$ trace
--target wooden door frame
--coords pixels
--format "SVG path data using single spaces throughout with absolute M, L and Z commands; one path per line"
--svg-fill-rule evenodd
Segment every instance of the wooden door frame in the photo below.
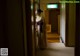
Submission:
M 76 36 L 75 41 L 75 55 L 78 56 L 80 55 L 80 3 L 77 3 L 76 6 L 76 34 L 75 38 Z
M 35 46 L 34 42 L 34 38 L 32 36 L 32 28 L 31 15 L 31 1 L 29 0 L 25 0 L 25 4 L 26 16 L 26 34 L 27 46 L 27 56 L 35 56 L 35 47 L 34 44 Z M 34 0 L 33 1 L 34 3 Z

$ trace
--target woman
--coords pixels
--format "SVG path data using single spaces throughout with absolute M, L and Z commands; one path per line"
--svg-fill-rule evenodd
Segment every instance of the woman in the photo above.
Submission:
M 45 27 L 45 22 L 43 17 L 42 14 L 43 11 L 40 9 L 38 9 L 37 12 L 36 17 L 36 21 L 38 32 L 38 45 L 41 50 L 45 49 L 47 46 L 46 38 Z

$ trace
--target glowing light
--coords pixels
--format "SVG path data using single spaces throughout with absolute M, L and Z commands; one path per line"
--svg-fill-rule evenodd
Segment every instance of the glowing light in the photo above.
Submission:
M 58 4 L 49 4 L 48 3 L 47 8 L 58 8 Z

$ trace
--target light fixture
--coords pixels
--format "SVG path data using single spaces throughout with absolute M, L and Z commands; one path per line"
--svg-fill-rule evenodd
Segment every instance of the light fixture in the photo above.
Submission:
M 47 4 L 47 8 L 58 8 L 58 4 Z

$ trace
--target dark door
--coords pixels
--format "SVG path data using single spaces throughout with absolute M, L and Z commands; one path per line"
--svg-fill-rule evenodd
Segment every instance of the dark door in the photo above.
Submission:
M 58 12 L 59 13 L 58 9 L 51 9 L 53 10 L 49 10 L 49 24 L 51 24 L 51 32 L 54 33 L 58 33 L 58 14 L 59 16 Z

